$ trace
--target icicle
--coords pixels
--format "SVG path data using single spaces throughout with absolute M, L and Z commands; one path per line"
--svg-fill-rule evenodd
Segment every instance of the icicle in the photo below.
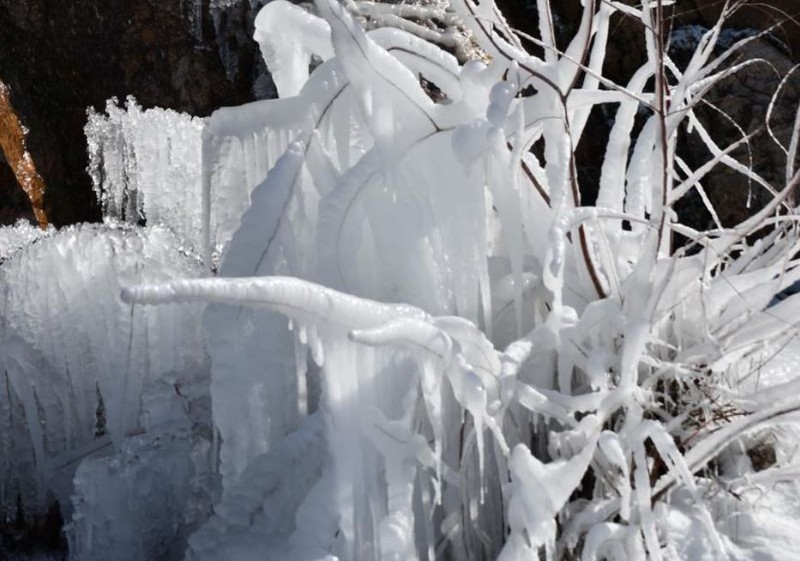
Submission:
M 308 415 L 309 410 L 308 379 L 307 381 L 308 370 L 307 357 L 308 359 L 307 347 L 301 342 L 298 334 L 294 339 L 294 348 L 295 372 L 297 385 L 298 399 L 298 413 L 302 418 Z
M 470 370 L 463 375 L 461 392 L 463 396 L 463 406 L 471 413 L 476 433 L 479 468 L 480 494 L 480 501 L 483 505 L 485 498 L 485 485 L 483 484 L 485 459 L 484 454 L 484 417 L 486 414 L 486 408 L 487 402 L 486 391 L 480 378 L 474 371 Z
M 330 58 L 333 54 L 330 36 L 330 25 L 324 20 L 311 14 L 304 9 L 283 0 L 276 0 L 268 3 L 260 10 L 255 20 L 255 28 L 254 39 L 259 43 L 262 55 L 275 82 L 281 97 L 289 97 L 297 94 L 308 79 L 308 71 L 311 55 L 317 55 L 323 60 Z
M 624 521 L 628 521 L 630 516 L 630 506 L 631 490 L 629 468 L 629 464 L 621 445 L 619 436 L 609 431 L 604 431 L 600 436 L 598 440 L 598 445 L 600 449 L 611 463 L 621 470 L 621 476 L 616 480 L 621 487 L 620 492 L 620 516 Z
M 312 324 L 308 329 L 308 344 L 310 349 L 312 360 L 321 368 L 324 364 L 324 351 L 322 341 L 317 332 L 316 326 Z
M 133 98 L 129 96 L 126 108 L 117 107 L 115 98 L 108 101 L 106 109 L 107 116 L 91 112 L 85 129 L 90 149 L 90 174 L 93 179 L 93 185 L 106 218 L 114 218 L 135 224 L 140 218 L 146 218 L 150 225 L 163 224 L 173 230 L 183 243 L 198 253 L 203 252 L 204 236 L 202 221 L 204 201 L 203 188 L 203 143 L 202 138 L 205 120 L 182 113 L 158 108 L 142 110 Z

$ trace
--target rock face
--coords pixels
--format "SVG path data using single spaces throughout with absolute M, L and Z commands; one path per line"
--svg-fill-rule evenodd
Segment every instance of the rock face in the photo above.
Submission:
M 252 100 L 256 49 L 248 34 L 251 4 L 246 0 L 235 2 L 215 19 L 210 16 L 209 0 L 132 0 L 117 2 L 77 0 L 55 4 L 47 0 L 0 0 L 0 78 L 11 87 L 12 101 L 29 133 L 27 145 L 48 187 L 46 209 L 54 224 L 58 225 L 100 218 L 85 170 L 87 161 L 83 131 L 88 105 L 102 110 L 108 97 L 134 95 L 143 106 L 161 106 L 204 116 L 220 106 L 241 104 Z M 0 217 L 12 218 L 26 212 L 26 208 L 8 208 L 11 199 L 0 198 Z M 0 171 L 0 194 L 18 188 L 8 184 L 8 172 Z
M 730 63 L 734 64 L 749 60 L 759 61 L 720 81 L 706 96 L 708 104 L 698 109 L 699 118 L 722 147 L 740 139 L 743 132 L 754 135 L 749 144 L 732 153 L 733 157 L 753 170 L 774 188 L 779 189 L 786 183 L 785 172 L 788 157 L 783 148 L 789 146 L 800 96 L 800 72 L 789 73 L 800 58 L 800 4 L 795 0 L 769 0 L 757 3 L 746 4 L 728 19 L 725 26 L 727 37 L 720 40 L 720 50 L 730 43 L 760 30 L 772 28 L 769 34 L 746 45 Z M 772 199 L 772 194 L 768 190 L 727 167 L 720 166 L 703 183 L 721 224 L 726 227 L 735 226 Z M 678 0 L 675 26 L 688 30 L 695 26 L 711 27 L 717 22 L 721 3 L 708 0 Z M 693 193 L 676 208 L 688 224 L 699 229 L 713 228 L 716 224 L 710 213 L 706 211 L 698 193 Z M 681 137 L 681 156 L 696 167 L 711 157 L 697 136 L 684 133 Z M 773 106 L 769 121 L 773 136 L 764 127 L 771 102 Z M 680 46 L 675 45 L 670 53 L 677 61 L 681 58 Z
M 800 26 L 797 22 L 800 15 L 800 3 L 796 0 L 765 0 L 758 2 L 749 2 L 729 18 L 728 25 L 733 28 L 743 28 L 766 29 L 779 24 L 772 32 L 773 36 L 787 47 L 787 55 L 794 60 L 800 60 Z M 716 22 L 723 2 L 716 0 L 679 0 L 676 12 L 682 23 L 694 23 L 711 26 Z

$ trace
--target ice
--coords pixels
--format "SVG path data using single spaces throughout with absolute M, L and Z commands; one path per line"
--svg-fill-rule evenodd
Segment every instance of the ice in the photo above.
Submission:
M 75 475 L 72 496 L 73 514 L 65 532 L 69 541 L 70 559 L 85 560 L 114 558 L 123 560 L 146 561 L 155 558 L 183 558 L 188 538 L 209 515 L 216 485 L 215 461 L 210 444 L 211 421 L 208 400 L 208 377 L 200 375 L 168 375 L 147 383 L 141 395 L 140 430 L 125 439 L 113 454 L 95 455 L 81 462 Z
M 508 510 L 509 525 L 512 536 L 501 555 L 507 555 L 509 559 L 524 559 L 527 547 L 537 549 L 541 546 L 545 546 L 552 551 L 551 544 L 555 542 L 555 514 L 563 507 L 573 489 L 577 486 L 592 458 L 596 441 L 596 435 L 580 453 L 568 460 L 558 460 L 546 465 L 531 455 L 527 447 L 518 444 L 512 451 L 509 467 L 511 475 L 513 489 Z M 523 541 L 529 541 L 530 545 L 520 546 Z M 515 533 L 520 539 L 514 539 Z
M 397 317 L 426 318 L 425 312 L 411 306 L 400 304 L 389 304 L 357 298 L 345 293 L 340 293 L 323 286 L 288 277 L 265 276 L 245 278 L 210 278 L 182 280 L 156 284 L 142 284 L 122 290 L 122 300 L 132 304 L 137 303 L 156 304 L 197 301 L 217 302 L 264 308 L 282 313 L 298 322 L 314 321 L 318 322 L 333 321 L 355 328 L 370 327 Z
M 756 386 L 746 370 L 769 364 L 768 354 L 792 339 L 800 298 L 772 299 L 799 277 L 797 232 L 782 226 L 756 245 L 746 241 L 757 217 L 732 231 L 696 233 L 673 223 L 667 205 L 701 183 L 706 172 L 673 161 L 680 121 L 693 125 L 716 159 L 757 181 L 759 176 L 730 162 L 692 113 L 699 80 L 711 80 L 716 63 L 705 45 L 685 73 L 671 72 L 670 113 L 660 120 L 651 78 L 658 68 L 651 35 L 648 61 L 623 88 L 601 76 L 612 12 L 652 24 L 653 8 L 584 2 L 579 26 L 563 54 L 556 50 L 557 24 L 545 0 L 538 2 L 544 55 L 527 54 L 492 2 L 453 1 L 451 5 L 485 56 L 462 66 L 414 24 L 364 31 L 358 16 L 426 15 L 437 6 L 347 4 L 318 0 L 315 16 L 296 5 L 274 0 L 256 18 L 256 36 L 282 97 L 219 110 L 203 120 L 134 104 L 89 117 L 90 165 L 107 223 L 36 235 L 22 226 L 0 232 L 1 331 L 0 432 L 3 510 L 11 513 L 17 494 L 40 510 L 51 492 L 70 493 L 52 482 L 77 468 L 69 537 L 74 559 L 124 558 L 389 560 L 578 558 L 673 559 L 675 526 L 689 516 L 709 551 L 719 555 L 729 544 L 710 522 L 717 502 L 707 496 L 731 483 L 752 490 L 743 447 L 759 434 L 780 435 L 782 419 L 797 406 L 796 382 L 776 360 L 769 385 Z M 574 156 L 591 110 L 619 104 L 604 160 L 598 206 L 584 207 Z M 698 241 L 689 251 L 669 249 L 672 227 Z M 722 483 L 705 469 L 720 457 Z M 640 133 L 636 117 L 645 105 L 650 113 Z M 670 194 L 671 175 L 690 178 Z M 776 198 L 760 217 L 772 215 L 782 199 Z
M 307 11 L 284 0 L 274 0 L 260 10 L 256 18 L 254 38 L 259 44 L 261 53 L 274 80 L 280 97 L 288 97 L 298 94 L 308 78 L 308 72 L 312 55 L 324 61 L 334 55 L 330 39 L 330 25 L 323 19 L 312 15 Z
M 9 259 L 15 254 L 40 239 L 52 234 L 55 229 L 51 227 L 44 230 L 24 220 L 20 220 L 13 226 L 4 226 L 0 227 L 0 264 Z
M 180 432 L 156 433 L 130 438 L 114 456 L 83 460 L 75 474 L 72 521 L 67 531 L 70 547 L 70 558 L 83 561 L 113 559 L 124 561 L 145 561 L 156 558 L 180 558 L 185 548 L 188 528 L 184 515 L 191 491 L 190 484 L 193 471 L 190 454 L 191 443 L 186 434 Z
M 330 417 L 335 429 L 326 432 L 336 484 L 333 494 L 336 509 L 343 518 L 344 548 L 369 548 L 362 553 L 370 556 L 378 553 L 359 538 L 358 521 L 359 504 L 372 504 L 373 518 L 383 529 L 381 535 L 393 536 L 390 542 L 381 546 L 384 553 L 394 555 L 411 547 L 409 538 L 401 538 L 413 518 L 412 494 L 404 495 L 406 515 L 396 512 L 394 477 L 398 477 L 397 492 L 412 493 L 410 466 L 393 475 L 391 470 L 386 471 L 386 481 L 370 462 L 359 468 L 354 462 L 358 457 L 368 461 L 377 452 L 391 455 L 386 459 L 387 467 L 401 461 L 391 447 L 381 444 L 386 434 L 397 433 L 390 439 L 414 443 L 418 438 L 410 429 L 417 376 L 410 363 L 403 367 L 407 375 L 397 375 L 386 369 L 389 364 L 400 367 L 391 349 L 369 351 L 348 342 L 340 326 L 362 329 L 404 316 L 424 321 L 427 315 L 406 306 L 394 306 L 365 301 L 296 280 L 275 278 L 205 280 L 139 288 L 125 292 L 126 299 L 147 302 L 220 299 L 252 306 L 266 306 L 289 315 L 295 322 L 316 325 L 316 335 L 308 335 L 309 345 L 318 336 L 327 353 L 322 367 L 324 386 L 322 408 Z M 481 420 L 486 397 L 476 373 L 452 377 L 453 383 L 467 379 L 454 389 Z M 416 338 L 432 325 L 426 322 L 416 327 L 412 323 L 399 332 L 391 324 L 369 336 L 372 344 L 380 344 L 379 334 L 388 345 L 404 332 Z M 405 453 L 411 461 L 422 461 L 434 467 L 433 455 L 422 442 L 408 447 Z M 376 420 L 368 407 L 362 415 L 353 403 L 371 403 L 382 413 Z M 458 322 L 446 321 L 442 324 L 458 335 L 470 333 Z M 386 507 L 369 497 L 387 484 Z M 348 365 L 355 359 L 367 368 L 357 373 L 351 371 Z M 367 478 L 367 485 L 355 484 L 360 472 Z M 404 396 L 402 410 L 392 397 L 397 395 Z M 232 491 L 226 491 L 225 500 L 235 500 Z M 367 332 L 351 335 L 355 339 L 367 337 Z M 246 469 L 236 480 L 243 481 L 248 477 Z M 487 452 L 479 445 L 477 453 L 480 458 Z M 466 367 L 462 359 L 457 362 L 459 370 Z M 468 349 L 472 343 L 467 339 L 462 342 Z M 440 339 L 446 343 L 447 336 L 441 335 Z M 328 318 L 336 318 L 331 325 Z
M 124 106 L 118 106 L 114 99 L 108 101 L 105 114 L 90 111 L 85 130 L 89 147 L 89 172 L 103 209 L 104 216 L 135 224 L 142 220 L 169 227 L 187 248 L 199 253 L 203 248 L 201 169 L 203 119 L 159 108 L 142 109 L 133 97 L 129 97 Z
M 211 401 L 220 435 L 221 500 L 219 513 L 191 541 L 195 558 L 256 555 L 268 558 L 413 559 L 558 558 L 586 546 L 585 557 L 662 558 L 664 504 L 653 499 L 670 485 L 690 492 L 709 544 L 716 542 L 695 481 L 697 465 L 726 444 L 712 433 L 690 451 L 681 451 L 672 440 L 685 437 L 681 423 L 664 428 L 651 420 L 654 393 L 661 383 L 681 383 L 702 354 L 715 373 L 749 352 L 762 335 L 775 338 L 797 306 L 792 300 L 763 311 L 774 291 L 793 282 L 797 274 L 776 253 L 760 252 L 757 266 L 745 253 L 729 262 L 730 274 L 718 274 L 715 247 L 700 247 L 699 255 L 666 257 L 659 217 L 663 183 L 654 179 L 662 142 L 655 115 L 635 137 L 635 116 L 650 101 L 654 58 L 623 88 L 612 88 L 601 75 L 611 12 L 624 7 L 606 4 L 598 15 L 586 2 L 579 29 L 563 55 L 547 47 L 542 58 L 524 54 L 506 25 L 489 4 L 453 3 L 465 15 L 476 39 L 493 60 L 459 66 L 421 39 L 401 30 L 363 31 L 347 6 L 320 0 L 317 17 L 278 1 L 259 14 L 258 35 L 266 60 L 276 74 L 282 99 L 218 111 L 204 130 L 203 185 L 207 241 L 221 238 L 217 231 L 235 232 L 219 258 L 219 277 L 138 285 L 123 291 L 124 300 L 142 305 L 209 301 L 205 319 L 212 365 Z M 620 103 L 602 171 L 598 209 L 582 207 L 572 156 L 592 107 Z M 292 466 L 312 423 L 324 419 L 315 435 L 326 449 L 308 456 L 308 472 Z M 689 110 L 690 83 L 676 74 L 673 107 Z M 434 103 L 419 84 L 420 75 L 442 87 L 448 102 Z M 292 493 L 268 492 L 263 502 L 241 490 L 284 484 Z M 544 43 L 555 47 L 554 22 L 542 21 Z M 755 315 L 748 330 L 730 320 L 745 310 Z M 650 442 L 663 460 L 664 473 L 655 479 Z M 279 41 L 284 21 L 299 44 Z M 273 521 L 271 511 L 284 505 L 291 516 Z M 540 157 L 524 154 L 538 140 L 545 146 Z M 588 73 L 576 63 L 590 44 Z M 681 117 L 668 117 L 668 144 Z M 583 487 L 587 470 L 596 478 L 592 493 Z M 695 72 L 702 73 L 707 53 L 697 56 Z M 308 74 L 311 54 L 324 61 Z M 526 85 L 535 87 L 535 94 L 517 99 Z M 632 15 L 651 22 L 650 8 Z
M 46 495 L 53 492 L 63 506 L 69 505 L 69 475 L 82 457 L 100 450 L 121 447 L 127 436 L 142 429 L 140 413 L 143 388 L 151 381 L 167 374 L 192 378 L 206 371 L 199 312 L 197 307 L 172 307 L 148 310 L 126 305 L 118 298 L 121 287 L 130 283 L 198 275 L 198 262 L 181 255 L 176 238 L 164 228 L 138 229 L 120 225 L 112 228 L 93 226 L 67 228 L 47 236 L 13 254 L 0 267 L 0 344 L 5 349 L 0 355 L 6 373 L 0 406 L 9 412 L 2 417 L 3 431 L 19 434 L 8 425 L 27 427 L 34 462 L 14 461 L 3 471 L 3 511 L 9 512 L 15 499 L 14 480 L 21 482 L 26 512 L 33 516 L 46 506 Z M 3 458 L 26 457 L 29 449 L 13 438 L 3 444 Z
M 194 561 L 236 558 L 236 554 L 252 557 L 270 558 L 268 553 L 278 548 L 290 550 L 298 546 L 310 549 L 321 544 L 319 537 L 327 528 L 329 543 L 335 531 L 330 522 L 325 520 L 326 512 L 330 508 L 315 497 L 321 492 L 312 489 L 321 476 L 326 455 L 324 436 L 325 421 L 321 413 L 317 413 L 308 417 L 298 429 L 270 450 L 252 460 L 236 485 L 215 509 L 215 515 L 197 532 L 190 538 L 187 560 Z M 309 516 L 297 511 L 306 503 L 316 512 Z M 292 544 L 293 538 L 304 534 L 304 539 Z M 315 527 L 300 525 L 313 520 Z M 291 554 L 283 559 L 296 559 Z
M 238 225 L 239 220 L 249 204 L 251 191 L 265 179 L 267 171 L 284 151 L 293 136 L 294 126 L 281 134 L 279 121 L 286 118 L 286 112 L 276 108 L 264 117 L 257 112 L 264 104 L 255 103 L 244 108 L 218 112 L 208 120 L 158 108 L 144 110 L 130 97 L 122 108 L 113 99 L 108 102 L 105 114 L 90 112 L 85 130 L 89 147 L 89 171 L 105 216 L 134 224 L 143 221 L 168 227 L 174 232 L 186 249 L 204 257 L 209 266 L 216 264 Z M 249 131 L 236 130 L 236 134 L 230 133 L 232 119 L 242 122 L 260 123 Z M 266 127 L 276 129 L 268 135 Z
M 630 515 L 630 496 L 631 492 L 628 460 L 617 435 L 609 431 L 604 431 L 600 436 L 598 440 L 598 446 L 610 463 L 620 471 L 620 477 L 617 478 L 617 484 L 621 487 L 620 492 L 620 502 L 621 500 L 620 515 L 623 520 L 628 520 Z

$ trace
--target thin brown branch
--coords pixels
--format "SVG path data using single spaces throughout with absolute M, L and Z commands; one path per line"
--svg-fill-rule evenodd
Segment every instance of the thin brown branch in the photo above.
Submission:
M 9 88 L 0 80 L 0 147 L 20 186 L 30 200 L 35 218 L 42 229 L 47 228 L 48 220 L 44 208 L 44 197 L 46 189 L 44 181 L 37 171 L 33 160 L 25 145 L 25 131 L 11 103 Z

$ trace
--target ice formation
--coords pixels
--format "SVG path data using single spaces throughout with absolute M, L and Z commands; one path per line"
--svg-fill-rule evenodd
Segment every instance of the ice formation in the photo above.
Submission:
M 203 201 L 200 189 L 203 119 L 158 108 L 143 110 L 133 98 L 128 98 L 124 106 L 118 106 L 114 99 L 108 101 L 105 114 L 89 111 L 85 132 L 88 141 L 89 161 L 88 170 L 105 216 L 134 224 L 144 220 L 167 225 L 186 246 L 200 254 L 204 247 Z M 174 204 L 175 199 L 181 201 L 180 207 Z
M 129 437 L 148 429 L 147 397 L 159 383 L 163 394 L 174 395 L 177 385 L 207 384 L 207 368 L 198 307 L 173 307 L 147 310 L 121 302 L 118 291 L 133 282 L 165 280 L 199 275 L 199 262 L 181 255 L 176 238 L 164 228 L 154 227 L 142 230 L 110 225 L 66 228 L 21 247 L 0 265 L 0 363 L 4 378 L 0 395 L 0 462 L 0 505 L 6 514 L 20 507 L 29 520 L 44 513 L 53 500 L 58 500 L 64 513 L 71 512 L 72 476 L 80 463 L 80 472 L 100 476 L 82 458 L 130 448 Z M 18 237 L 30 237 L 25 226 L 16 226 Z M 0 235 L 13 238 L 5 228 Z M 192 446 L 189 439 L 180 446 Z
M 55 229 L 51 228 L 43 230 L 21 219 L 13 226 L 0 227 L 0 264 L 10 258 L 15 254 L 41 238 L 53 233 Z
M 25 418 L 30 435 L 10 431 L 2 444 L 21 458 L 14 468 L 47 480 L 55 440 L 77 458 L 98 447 L 98 394 L 107 410 L 108 454 L 83 460 L 76 472 L 70 555 L 97 560 L 122 551 L 136 561 L 159 554 L 190 559 L 379 560 L 490 559 L 679 559 L 685 552 L 679 528 L 692 523 L 697 553 L 714 559 L 737 547 L 730 527 L 714 525 L 707 490 L 728 481 L 752 491 L 744 469 L 746 440 L 780 433 L 780 421 L 798 406 L 794 380 L 752 387 L 752 369 L 770 369 L 770 354 L 794 338 L 799 297 L 773 298 L 799 280 L 794 216 L 775 217 L 800 180 L 794 173 L 769 206 L 736 228 L 698 233 L 676 223 L 671 204 L 701 183 L 713 165 L 728 165 L 761 185 L 765 181 L 716 145 L 692 111 L 704 87 L 726 72 L 713 51 L 721 23 L 706 33 L 683 73 L 672 67 L 649 33 L 661 16 L 652 6 L 586 2 L 576 35 L 563 53 L 556 49 L 552 18 L 541 17 L 542 57 L 527 54 L 492 2 L 452 1 L 450 7 L 471 33 L 485 60 L 461 63 L 413 24 L 364 31 L 358 21 L 364 7 L 317 0 L 317 16 L 281 0 L 274 0 L 258 15 L 256 35 L 282 98 L 218 111 L 204 121 L 158 110 L 108 105 L 108 116 L 92 115 L 87 130 L 93 174 L 106 214 L 148 227 L 88 228 L 57 233 L 12 255 L 0 268 L 5 293 L 0 357 L 12 357 L 4 403 L 10 418 Z M 617 106 L 595 207 L 582 206 L 573 155 L 593 107 Z M 644 23 L 648 60 L 627 85 L 617 86 L 602 75 L 611 14 L 619 10 Z M 691 171 L 675 157 L 676 136 L 683 121 L 708 145 L 713 162 Z M 427 9 L 391 4 L 382 13 L 411 23 Z M 41 413 L 84 416 L 57 427 L 39 421 Z M 753 245 L 745 238 L 767 221 L 776 227 Z M 779 480 L 792 473 L 786 456 L 776 468 Z M 675 231 L 690 240 L 685 248 L 670 247 Z M 210 389 L 205 384 L 205 351 L 210 356 Z M 29 481 L 30 494 L 47 488 L 42 481 Z M 35 385 L 46 374 L 62 386 Z
M 479 16 L 468 24 L 494 62 L 459 65 L 452 57 L 403 29 L 363 31 L 343 6 L 323 0 L 316 5 L 323 20 L 276 0 L 259 15 L 257 33 L 283 99 L 220 111 L 210 119 L 208 140 L 269 138 L 251 167 L 266 171 L 220 264 L 219 277 L 142 286 L 124 291 L 126 300 L 144 303 L 206 301 L 214 415 L 221 437 L 222 511 L 189 542 L 192 560 L 257 551 L 266 558 L 411 559 L 524 559 L 541 550 L 554 559 L 584 543 L 584 558 L 665 558 L 664 510 L 652 509 L 651 497 L 676 486 L 688 492 L 710 556 L 726 549 L 692 475 L 709 459 L 700 451 L 714 447 L 713 424 L 698 429 L 709 439 L 685 453 L 673 441 L 690 430 L 644 420 L 662 383 L 684 385 L 686 403 L 708 399 L 684 377 L 705 367 L 712 378 L 731 373 L 730 365 L 763 361 L 761 342 L 781 337 L 788 319 L 779 305 L 765 309 L 773 295 L 795 282 L 798 271 L 784 251 L 796 244 L 794 230 L 781 228 L 766 242 L 723 264 L 724 253 L 749 225 L 707 240 L 671 221 L 664 193 L 698 188 L 706 167 L 677 185 L 672 175 L 654 176 L 664 144 L 692 108 L 693 85 L 715 72 L 710 49 L 700 49 L 672 89 L 672 113 L 661 121 L 648 81 L 658 64 L 656 52 L 626 88 L 600 89 L 609 14 L 623 6 L 604 4 L 596 14 L 588 2 L 579 32 L 563 56 L 546 49 L 543 60 L 523 54 L 500 18 L 489 27 Z M 604 103 L 620 104 L 595 208 L 581 208 L 570 159 L 592 106 Z M 318 429 L 317 408 L 323 415 L 326 454 L 315 451 L 302 470 L 290 467 Z M 700 253 L 669 255 L 669 228 L 695 239 Z M 297 490 L 297 496 L 247 497 L 241 490 L 263 485 L 276 490 L 279 480 Z M 573 499 L 589 469 L 602 475 L 594 500 Z M 630 135 L 641 103 L 656 108 L 639 137 Z M 446 104 L 432 101 L 420 85 L 420 75 L 446 93 Z M 268 511 L 291 503 L 295 522 L 270 520 Z M 666 464 L 663 475 L 649 471 L 649 442 Z M 269 32 L 284 23 L 298 40 L 290 46 Z M 454 4 L 466 14 L 491 14 L 492 5 Z M 532 158 L 523 148 L 543 139 L 544 159 Z M 213 159 L 213 175 L 223 177 L 232 159 Z M 575 60 L 592 37 L 587 69 Z M 312 54 L 324 61 L 307 78 Z M 527 84 L 536 88 L 531 98 L 517 95 Z M 647 21 L 655 14 L 624 9 Z M 730 163 L 716 146 L 717 162 Z M 544 42 L 555 40 L 543 27 Z

